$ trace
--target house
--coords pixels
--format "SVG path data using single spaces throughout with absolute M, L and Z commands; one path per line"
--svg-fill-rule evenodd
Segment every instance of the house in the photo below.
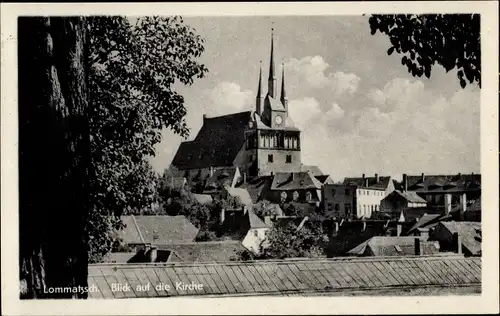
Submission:
M 395 188 L 396 182 L 389 176 L 380 176 L 377 174 L 374 175 L 374 177 L 368 177 L 364 174 L 362 174 L 362 177 L 345 177 L 343 184 L 348 185 L 367 188 L 370 189 L 374 189 L 383 190 L 386 196 L 392 192 Z
M 145 245 L 142 247 L 138 247 L 136 251 L 124 252 L 112 252 L 104 257 L 103 262 L 110 263 L 127 263 L 170 262 L 227 262 L 239 259 L 241 255 L 248 252 L 239 241 L 215 241 L 199 242 L 177 243 L 162 245 Z
M 272 176 L 272 181 L 269 188 L 263 192 L 263 199 L 267 200 L 273 203 L 286 203 L 290 202 L 305 203 L 309 203 L 318 205 L 322 198 L 321 193 L 322 183 L 310 172 L 278 172 Z
M 235 186 L 238 188 L 246 189 L 250 195 L 253 205 L 260 201 L 262 201 L 264 196 L 263 192 L 267 192 L 267 191 L 271 185 L 273 177 L 271 176 L 259 176 L 246 180 L 248 181 L 242 181 Z
M 184 216 L 151 215 L 145 216 L 137 216 L 131 215 L 120 217 L 125 227 L 117 232 L 118 236 L 125 245 L 132 247 L 147 244 L 165 244 L 181 242 L 191 242 L 195 240 L 199 230 Z
M 397 217 L 403 209 L 412 208 L 423 207 L 427 207 L 427 202 L 422 198 L 415 192 L 411 191 L 403 191 L 395 190 L 381 200 L 381 204 L 380 211 L 390 215 L 392 217 Z
M 468 200 L 478 199 L 481 195 L 481 174 L 475 174 L 440 175 L 427 175 L 423 173 L 417 176 L 403 174 L 401 185 L 405 191 L 413 191 L 427 201 L 428 206 L 439 208 L 445 213 L 450 213 L 452 207 L 464 203 Z
M 88 270 L 88 285 L 98 289 L 89 293 L 89 298 L 146 298 L 179 296 L 192 297 L 275 296 L 288 296 L 292 295 L 307 296 L 381 295 L 422 295 L 426 294 L 443 295 L 454 293 L 473 294 L 481 293 L 482 265 L 480 258 L 457 256 L 420 256 L 402 257 L 386 257 L 311 259 L 306 258 L 296 259 L 247 261 L 226 263 L 201 262 L 144 264 L 131 265 L 123 264 L 90 264 Z M 127 284 L 152 284 L 150 288 L 143 291 L 131 291 L 122 287 L 112 291 L 108 284 L 116 283 L 116 280 L 127 280 Z M 188 289 L 175 287 L 176 279 L 186 284 L 204 284 Z
M 481 246 L 482 240 L 481 227 L 481 223 L 473 222 L 440 221 L 438 225 L 436 225 L 429 234 L 430 238 L 439 241 L 442 249 L 453 251 L 460 253 L 462 253 L 467 256 L 481 256 Z
M 323 206 L 326 213 L 330 213 L 333 217 L 340 218 L 370 218 L 373 213 L 380 211 L 380 202 L 385 196 L 385 189 L 382 187 L 373 187 L 359 186 L 355 184 L 347 184 L 325 184 L 323 187 Z
M 252 209 L 244 207 L 240 209 L 227 210 L 221 209 L 218 226 L 211 229 L 216 232 L 218 237 L 227 240 L 235 240 L 240 241 L 243 246 L 249 251 L 256 255 L 260 254 L 261 248 L 265 246 L 265 241 L 267 238 L 266 233 L 270 230 L 270 226 L 268 225 L 254 213 Z
M 439 253 L 439 242 L 428 241 L 426 237 L 402 236 L 397 237 L 387 236 L 375 236 L 362 243 L 349 251 L 348 252 L 349 255 L 362 256 L 408 256 L 431 255 Z
M 269 74 L 267 88 L 267 94 L 265 94 L 262 79 L 262 68 L 259 74 L 255 109 L 238 113 L 214 117 L 203 116 L 203 125 L 194 139 L 181 143 L 172 161 L 170 168 L 172 172 L 180 171 L 190 181 L 195 174 L 204 179 L 210 172 L 210 168 L 238 167 L 241 173 L 252 177 L 279 172 L 301 172 L 301 131 L 296 127 L 289 114 L 284 69 L 281 75 L 281 87 L 280 92 L 278 96 L 278 74 L 275 67 L 274 54 L 274 36 L 271 40 Z

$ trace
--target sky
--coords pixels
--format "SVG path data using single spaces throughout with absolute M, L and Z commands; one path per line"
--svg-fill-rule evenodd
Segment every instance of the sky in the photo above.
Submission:
M 447 73 L 439 66 L 435 67 L 430 78 L 415 78 L 410 75 L 397 54 L 386 55 L 390 45 L 388 37 L 382 34 L 371 35 L 367 16 L 274 17 L 184 17 L 185 22 L 205 39 L 205 52 L 199 59 L 209 70 L 207 76 L 188 87 L 176 84 L 176 90 L 184 96 L 187 113 L 186 119 L 191 132 L 188 140 L 193 139 L 202 125 L 202 115 L 214 116 L 240 112 L 254 109 L 260 63 L 262 59 L 264 85 L 267 91 L 271 29 L 274 28 L 276 69 L 281 75 L 281 64 L 284 63 L 290 116 L 302 132 L 302 163 L 317 166 L 336 181 L 348 176 L 374 175 L 390 175 L 400 180 L 402 174 L 448 174 L 480 172 L 480 89 L 476 86 L 460 87 L 455 70 Z M 156 155 L 151 161 L 155 170 L 161 172 L 168 167 L 182 139 L 168 130 L 163 130 L 163 141 L 156 146 Z M 280 75 L 277 87 L 282 87 Z

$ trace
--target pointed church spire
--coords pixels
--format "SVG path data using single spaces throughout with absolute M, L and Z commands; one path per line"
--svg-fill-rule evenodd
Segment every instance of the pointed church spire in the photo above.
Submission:
M 256 99 L 256 113 L 259 115 L 261 115 L 263 108 L 263 102 L 264 98 L 262 88 L 262 61 L 260 61 L 260 66 L 259 77 L 257 94 Z
M 271 47 L 270 60 L 269 77 L 268 79 L 270 80 L 275 78 L 275 73 L 274 54 L 274 35 L 273 33 L 274 29 L 272 27 L 271 32 Z
M 271 31 L 271 48 L 269 72 L 268 85 L 268 94 L 274 99 L 277 95 L 277 88 L 276 83 L 277 85 L 277 80 L 275 74 L 274 53 L 274 28 L 272 28 Z

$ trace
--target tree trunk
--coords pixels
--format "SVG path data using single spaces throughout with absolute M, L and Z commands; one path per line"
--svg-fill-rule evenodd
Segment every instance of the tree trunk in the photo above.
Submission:
M 19 17 L 18 22 L 19 105 L 19 146 L 20 260 L 21 298 L 86 298 L 88 293 L 74 292 L 73 287 L 87 287 L 87 243 L 84 229 L 89 206 L 89 129 L 88 116 L 89 106 L 87 102 L 85 60 L 86 31 L 84 18 L 79 17 Z M 60 287 L 67 288 L 61 293 Z

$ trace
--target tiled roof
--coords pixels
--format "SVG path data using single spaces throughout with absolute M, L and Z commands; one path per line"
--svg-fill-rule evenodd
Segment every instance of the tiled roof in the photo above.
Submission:
M 249 193 L 246 189 L 240 188 L 229 188 L 229 187 L 225 189 L 230 196 L 234 197 L 238 197 L 243 204 L 249 206 L 247 205 L 252 205 L 252 199 Z
M 175 253 L 176 257 L 171 261 L 176 262 L 221 262 L 230 261 L 237 256 L 239 252 L 243 252 L 246 250 L 239 241 L 210 241 L 206 242 L 202 242 L 182 243 L 158 246 L 160 250 L 168 250 Z
M 198 233 L 198 229 L 184 216 L 148 215 L 150 216 L 122 216 L 122 220 L 125 225 L 124 229 L 118 232 L 119 236 L 123 239 L 124 243 L 128 244 L 141 243 L 143 238 L 145 243 L 162 244 L 181 242 L 192 242 Z
M 391 180 L 391 176 L 381 176 L 380 175 L 378 183 L 376 177 L 365 177 L 365 180 L 361 177 L 347 178 L 345 178 L 343 183 L 349 185 L 355 185 L 360 187 L 364 187 L 376 189 L 384 189 L 384 190 L 388 187 Z M 366 186 L 365 181 L 368 180 L 368 186 Z
M 256 203 L 261 199 L 261 195 L 264 189 L 264 188 L 268 188 L 271 184 L 272 180 L 272 176 L 259 176 L 248 180 L 247 182 L 238 184 L 237 186 L 238 188 L 242 188 L 247 190 L 252 200 L 252 203 Z
M 103 259 L 103 262 L 108 263 L 126 263 L 135 256 L 136 256 L 137 252 L 133 251 L 135 252 L 112 252 L 108 253 Z
M 447 222 L 441 222 L 440 224 L 444 226 L 452 234 L 457 233 L 461 235 L 462 241 L 462 245 L 467 251 L 473 255 L 477 255 L 481 254 L 481 223 L 475 222 L 460 222 L 451 221 Z
M 395 193 L 393 194 L 398 194 L 409 202 L 414 203 L 426 203 L 426 200 L 420 197 L 416 192 L 412 191 L 400 191 L 396 190 L 394 191 Z
M 415 236 L 401 236 L 397 237 L 387 236 L 375 236 L 357 246 L 348 252 L 348 254 L 354 255 L 391 256 L 404 256 L 415 255 Z M 431 255 L 439 252 L 439 247 L 437 242 L 427 242 L 425 238 L 420 237 L 421 254 L 426 255 Z
M 424 228 L 429 226 L 429 223 L 436 223 L 436 220 L 443 216 L 440 214 L 424 214 L 413 226 L 409 229 L 408 234 L 410 234 L 412 233 L 419 228 Z
M 391 289 L 416 289 L 428 287 L 446 287 L 450 289 L 469 286 L 474 287 L 481 285 L 481 258 L 473 257 L 467 258 L 456 256 L 442 256 L 434 257 L 420 256 L 418 257 L 385 257 L 325 259 L 308 259 L 215 263 L 171 263 L 134 265 L 106 264 L 89 265 L 88 284 L 97 286 L 99 290 L 90 292 L 90 298 L 116 298 L 214 295 L 289 295 L 305 293 L 330 294 L 353 291 L 376 291 Z M 204 288 L 197 290 L 185 290 L 176 288 L 176 282 L 202 284 Z M 130 284 L 131 291 L 111 291 L 110 283 Z M 138 285 L 146 285 L 151 284 L 149 291 L 134 291 Z M 171 286 L 168 292 L 157 287 L 160 283 Z
M 318 166 L 312 165 L 301 165 L 300 171 L 303 172 L 309 172 L 313 175 L 315 176 L 319 176 L 323 175 L 323 173 Z
M 238 152 L 245 142 L 244 133 L 247 125 L 251 118 L 251 111 L 244 112 L 204 119 L 204 123 L 194 140 L 181 143 L 177 152 L 171 164 L 180 169 L 195 169 L 224 166 L 231 166 Z
M 407 175 L 408 187 L 409 190 L 420 192 L 445 192 L 478 191 L 481 189 L 481 174 L 464 174 L 462 175 L 424 175 L 424 180 L 422 183 L 422 176 Z
M 193 197 L 198 203 L 203 204 L 208 204 L 212 202 L 213 200 L 211 195 L 205 194 L 194 194 L 193 192 Z
M 274 175 L 273 180 L 271 186 L 271 190 L 289 190 L 312 189 L 321 189 L 322 185 L 314 176 L 311 172 L 295 172 L 285 173 L 279 172 Z
M 403 209 L 402 208 L 401 212 L 403 215 L 406 222 L 412 222 L 418 220 L 423 216 L 426 214 L 441 214 L 441 211 L 438 209 L 427 207 L 408 207 Z
M 318 175 L 320 176 L 315 176 L 315 178 L 322 184 L 326 184 L 324 183 L 328 180 L 331 180 L 330 176 L 328 175 Z

